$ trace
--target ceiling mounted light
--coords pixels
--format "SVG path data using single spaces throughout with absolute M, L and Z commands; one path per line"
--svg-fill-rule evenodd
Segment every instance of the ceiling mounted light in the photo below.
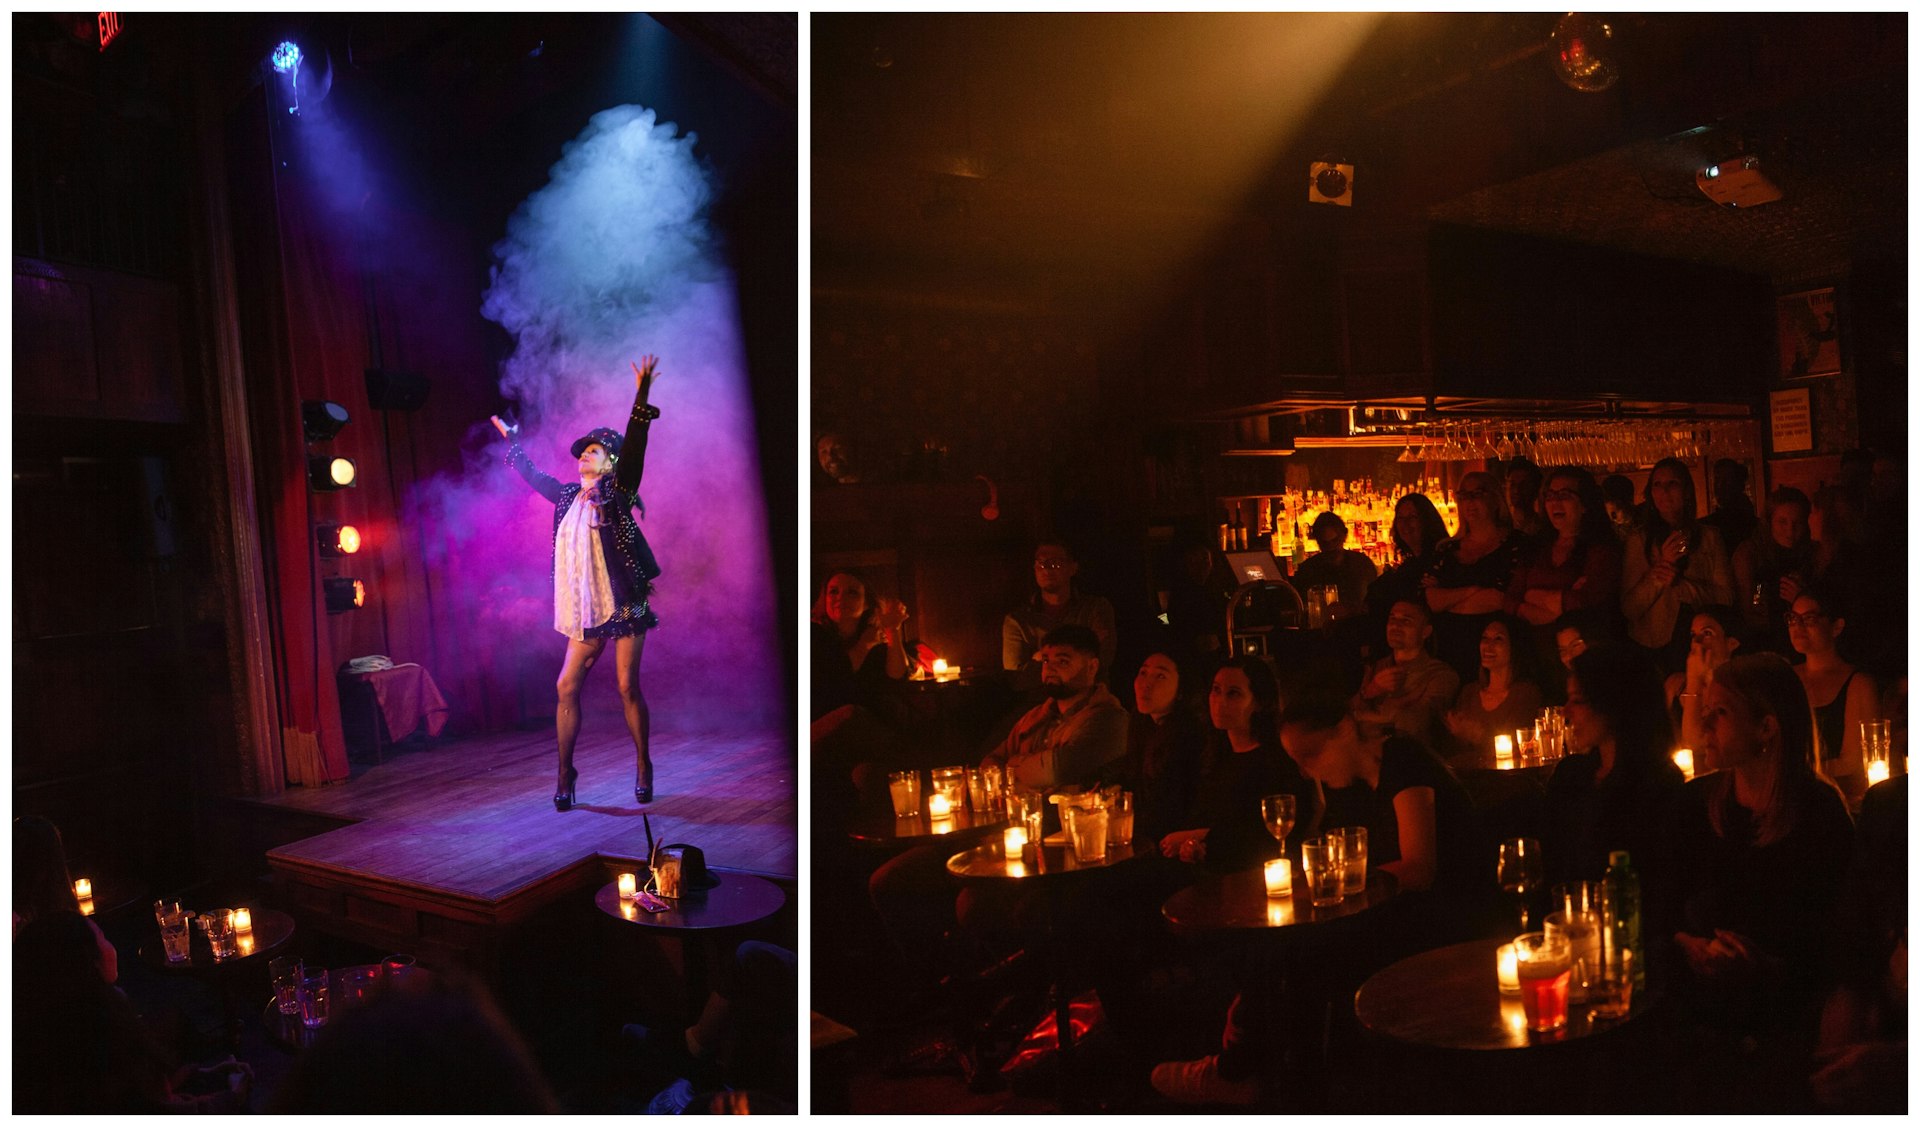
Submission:
M 1552 31 L 1553 66 L 1556 76 L 1570 88 L 1583 92 L 1601 92 L 1613 86 L 1620 76 L 1617 45 L 1612 25 L 1601 16 L 1576 12 L 1563 15 Z

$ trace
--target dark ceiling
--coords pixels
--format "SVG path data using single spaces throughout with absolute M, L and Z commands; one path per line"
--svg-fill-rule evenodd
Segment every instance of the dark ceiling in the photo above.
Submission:
M 1551 71 L 1553 14 L 1333 14 L 957 16 L 812 16 L 812 220 L 816 286 L 931 274 L 1148 276 L 1240 232 L 1262 231 L 1283 246 L 1290 232 L 1417 230 L 1434 219 L 1560 238 L 1789 279 L 1906 242 L 1906 15 L 1644 15 L 1615 20 L 1621 80 L 1599 94 L 1570 90 Z M 1786 199 L 1734 212 L 1709 202 L 1693 185 L 1694 168 L 1741 154 L 1756 154 Z M 1325 157 L 1355 165 L 1352 210 L 1306 203 L 1307 163 Z

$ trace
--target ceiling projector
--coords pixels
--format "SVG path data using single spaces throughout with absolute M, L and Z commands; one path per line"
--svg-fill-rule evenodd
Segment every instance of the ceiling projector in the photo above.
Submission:
M 1744 156 L 1699 170 L 1696 174 L 1696 184 L 1707 197 L 1717 203 L 1729 207 L 1751 207 L 1781 199 L 1783 194 L 1780 188 L 1760 171 L 1758 157 Z

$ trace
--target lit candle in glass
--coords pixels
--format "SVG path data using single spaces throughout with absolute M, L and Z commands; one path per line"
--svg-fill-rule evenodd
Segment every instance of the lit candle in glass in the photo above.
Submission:
M 623 901 L 632 901 L 637 893 L 637 881 L 636 874 L 629 872 L 618 873 L 617 881 L 619 898 Z
M 1500 992 L 1504 994 L 1518 994 L 1520 990 L 1517 968 L 1517 958 L 1514 944 L 1502 944 L 1498 949 L 1497 973 Z
M 947 679 L 948 669 L 948 664 L 946 660 L 942 658 L 935 658 L 932 663 L 932 671 L 936 680 L 943 680 Z
M 1265 886 L 1268 897 L 1281 897 L 1290 896 L 1292 891 L 1291 864 L 1290 859 L 1282 858 L 1266 861 L 1264 868 Z
M 82 914 L 86 916 L 92 916 L 95 912 L 95 905 L 92 897 L 87 897 L 79 900 L 79 909 Z
M 1512 768 L 1513 744 L 1512 737 L 1503 733 L 1496 736 L 1495 741 L 1495 762 L 1497 768 Z
M 92 897 L 92 888 L 90 879 L 84 877 L 75 880 L 73 888 L 76 897 L 83 900 Z
M 951 804 L 946 794 L 937 792 L 929 797 L 929 816 L 936 819 L 950 817 L 952 813 Z
M 1686 778 L 1690 780 L 1694 777 L 1694 758 L 1692 749 L 1683 747 L 1673 751 L 1672 760 Z
M 255 953 L 256 947 L 256 941 L 250 930 L 237 934 L 237 953 L 239 957 L 247 957 Z
M 233 925 L 236 931 L 242 935 L 248 935 L 252 929 L 252 925 L 250 909 L 242 907 L 235 910 L 233 914 Z
M 1004 855 L 1009 858 L 1016 858 L 1021 855 L 1027 843 L 1026 831 L 1024 826 L 1015 826 L 1005 830 L 1003 836 Z
M 1883 759 L 1869 761 L 1866 765 L 1866 776 L 1870 786 L 1886 781 L 1890 776 L 1890 764 Z

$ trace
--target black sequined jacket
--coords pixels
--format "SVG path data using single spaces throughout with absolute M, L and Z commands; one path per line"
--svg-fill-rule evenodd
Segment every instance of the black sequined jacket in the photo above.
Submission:
M 608 566 L 610 587 L 616 606 L 638 605 L 646 598 L 652 582 L 662 571 L 634 516 L 633 509 L 641 504 L 638 493 L 650 425 L 658 410 L 647 405 L 644 390 L 637 393 L 613 476 L 602 478 L 597 488 L 609 494 L 602 502 L 602 513 L 612 516 L 598 528 Z M 563 483 L 537 469 L 518 443 L 510 441 L 507 462 L 535 491 L 555 505 L 553 534 L 556 539 L 562 520 L 583 487 L 579 482 Z

